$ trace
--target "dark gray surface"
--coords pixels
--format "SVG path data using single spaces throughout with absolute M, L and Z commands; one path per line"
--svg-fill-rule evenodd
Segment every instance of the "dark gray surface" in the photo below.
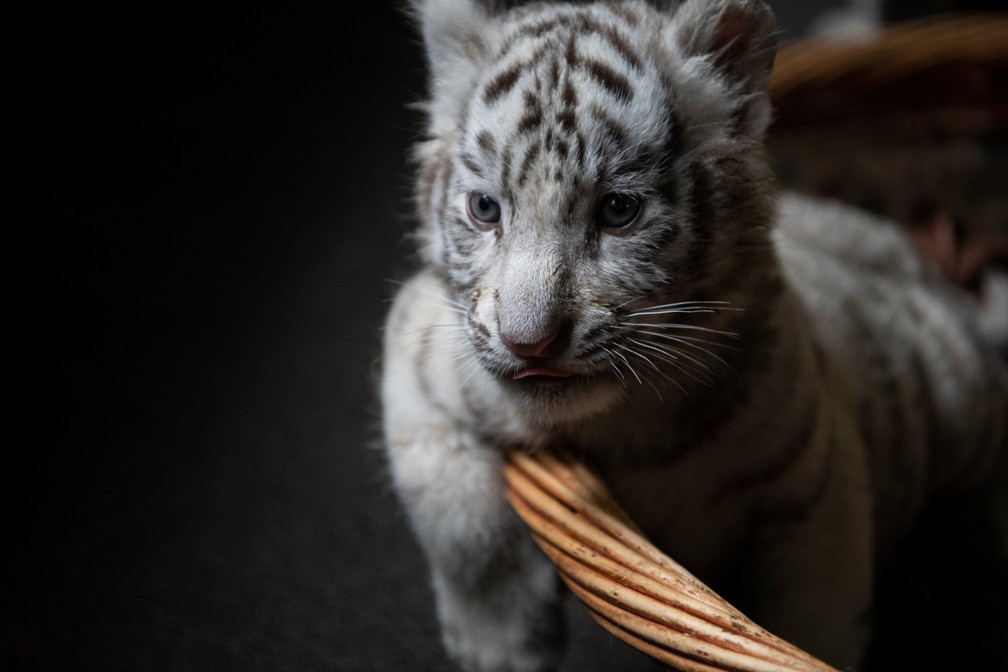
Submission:
M 18 670 L 447 670 L 433 619 L 425 566 L 387 482 L 378 448 L 374 382 L 385 301 L 410 264 L 403 236 L 409 227 L 407 146 L 416 138 L 421 119 L 405 107 L 423 92 L 422 62 L 401 13 L 377 2 L 349 17 L 341 3 L 276 10 L 56 10 L 15 17 L 13 217 L 14 235 L 4 251 L 9 306 L 10 435 L 3 472 L 5 569 L 0 587 L 0 668 Z M 646 670 L 655 666 L 602 633 L 572 604 L 574 649 L 564 670 Z
M 386 300 L 411 264 L 404 238 L 409 210 L 408 145 L 416 139 L 421 117 L 407 109 L 423 92 L 422 58 L 403 14 L 388 6 L 372 6 L 350 18 L 335 4 L 268 11 L 61 10 L 21 17 L 16 91 L 18 243 L 6 249 L 14 298 L 14 439 L 8 446 L 12 466 L 3 471 L 7 565 L 0 588 L 0 668 L 9 669 L 106 670 L 446 670 L 433 617 L 426 568 L 388 484 L 376 442 L 378 415 L 374 383 Z M 575 666 L 583 670 L 621 658 L 604 636 Z

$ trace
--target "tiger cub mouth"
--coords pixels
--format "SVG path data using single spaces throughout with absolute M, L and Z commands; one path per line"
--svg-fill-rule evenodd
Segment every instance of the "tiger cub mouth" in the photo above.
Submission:
M 540 382 L 546 379 L 563 379 L 573 377 L 574 373 L 569 371 L 549 366 L 534 364 L 529 364 L 515 371 L 512 375 L 512 380 L 528 380 L 531 382 Z

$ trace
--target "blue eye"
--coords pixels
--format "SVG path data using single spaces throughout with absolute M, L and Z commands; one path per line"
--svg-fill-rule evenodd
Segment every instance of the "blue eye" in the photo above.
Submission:
M 639 213 L 641 205 L 640 201 L 632 195 L 610 192 L 602 197 L 596 216 L 596 224 L 603 228 L 624 228 L 633 222 Z
M 474 193 L 469 196 L 467 206 L 470 217 L 477 222 L 483 224 L 494 224 L 499 223 L 501 216 L 501 211 L 499 203 L 487 194 L 478 193 Z

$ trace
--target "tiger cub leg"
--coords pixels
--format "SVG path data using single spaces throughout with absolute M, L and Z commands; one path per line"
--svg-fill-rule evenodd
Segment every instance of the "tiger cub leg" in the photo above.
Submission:
M 499 454 L 460 434 L 430 434 L 403 445 L 392 445 L 389 452 L 396 485 L 410 515 L 412 525 L 429 561 L 444 646 L 450 657 L 465 670 L 476 672 L 534 672 L 550 669 L 559 658 L 562 641 L 557 577 L 553 566 L 535 545 L 505 500 Z
M 536 672 L 551 668 L 559 658 L 562 632 L 557 578 L 552 564 L 535 545 L 506 500 L 501 451 L 470 432 L 459 374 L 458 353 L 451 349 L 464 342 L 456 338 L 436 344 L 430 339 L 455 317 L 446 301 L 437 300 L 442 289 L 429 278 L 418 277 L 405 286 L 397 298 L 387 323 L 383 391 L 385 447 L 393 484 L 429 562 L 444 645 L 451 658 L 470 672 Z

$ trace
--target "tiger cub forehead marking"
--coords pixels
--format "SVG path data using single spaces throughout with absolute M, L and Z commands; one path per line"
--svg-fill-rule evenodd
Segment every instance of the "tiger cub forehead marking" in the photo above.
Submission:
M 491 182 L 507 199 L 530 184 L 617 181 L 634 164 L 640 153 L 651 152 L 669 142 L 668 93 L 657 68 L 643 45 L 651 41 L 640 37 L 640 25 L 631 41 L 632 22 L 639 23 L 634 15 L 596 6 L 563 13 L 530 13 L 501 34 L 502 47 L 494 54 L 475 89 L 467 113 L 461 161 L 475 176 Z

